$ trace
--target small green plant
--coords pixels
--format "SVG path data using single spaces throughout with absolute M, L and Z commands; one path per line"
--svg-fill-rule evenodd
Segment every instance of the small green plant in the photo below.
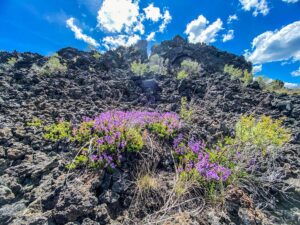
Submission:
M 236 125 L 236 134 L 235 138 L 233 142 L 240 145 L 250 144 L 255 146 L 260 149 L 264 152 L 268 146 L 281 146 L 289 140 L 291 136 L 290 131 L 283 127 L 281 119 L 274 120 L 269 116 L 264 115 L 258 119 L 251 115 L 249 116 L 242 116 Z
M 150 57 L 148 64 L 149 72 L 150 72 L 162 75 L 167 75 L 168 69 L 167 64 L 168 66 L 168 61 L 156 54 Z
M 193 115 L 193 110 L 189 109 L 188 110 L 187 101 L 187 97 L 182 97 L 181 100 L 180 115 L 180 117 L 184 120 L 189 122 L 190 120 L 191 122 L 192 113 Z
M 10 67 L 13 67 L 17 61 L 17 58 L 13 57 L 9 58 L 7 62 Z
M 244 85 L 248 85 L 248 84 L 252 83 L 253 79 L 253 75 L 246 70 L 244 70 L 243 73 L 243 77 L 241 79 Z
M 50 125 L 44 127 L 45 132 L 43 136 L 46 139 L 48 139 L 52 141 L 57 141 L 62 139 L 69 138 L 71 137 L 72 129 L 71 123 L 66 121 L 60 121 L 59 123 Z
M 200 70 L 200 64 L 199 66 L 198 62 L 188 59 L 181 61 L 181 70 L 185 71 L 189 75 L 198 73 Z
M 131 63 L 131 70 L 135 75 L 142 76 L 148 71 L 148 65 L 144 63 L 139 63 L 135 61 L 136 62 Z
M 194 187 L 200 186 L 198 185 L 203 182 L 198 172 L 194 169 L 193 169 L 189 171 L 184 171 L 179 174 L 178 178 L 175 183 L 174 188 L 175 193 L 177 197 L 179 197 L 184 195 L 189 192 L 188 191 Z
M 243 75 L 243 70 L 236 68 L 232 65 L 229 65 L 227 63 L 224 67 L 224 73 L 226 73 L 230 75 L 232 79 L 238 79 L 242 77 Z
M 230 75 L 231 79 L 239 79 L 244 85 L 248 85 L 249 84 L 253 81 L 253 77 L 252 73 L 248 72 L 248 70 L 244 70 L 236 68 L 232 65 L 230 65 L 226 64 L 224 67 L 224 73 L 226 73 Z
M 67 68 L 67 66 L 66 65 L 61 63 L 60 61 L 60 57 L 56 54 L 54 54 L 54 55 L 50 57 L 46 63 L 41 67 L 40 67 L 35 64 L 32 66 L 32 70 L 33 70 L 37 73 L 43 75 L 50 75 L 53 73 L 58 72 L 62 73 L 66 72 Z
M 78 155 L 80 156 L 76 156 L 72 162 L 67 164 L 66 167 L 66 169 L 72 170 L 80 166 L 82 166 L 86 165 L 86 164 L 88 161 L 88 157 L 87 157 L 83 155 Z
M 93 56 L 94 58 L 98 60 L 99 59 L 101 58 L 101 54 L 97 51 L 94 51 Z
M 141 130 L 136 128 L 131 128 L 127 130 L 124 135 L 126 139 L 128 144 L 128 149 L 127 147 L 128 152 L 139 151 L 142 149 L 144 144 L 143 139 L 141 132 Z
M 177 77 L 178 80 L 184 79 L 188 77 L 188 73 L 183 70 L 182 70 L 178 72 Z
M 32 121 L 26 123 L 27 126 L 37 127 L 37 128 L 42 126 L 42 120 L 36 117 L 32 119 Z
M 280 80 L 274 80 L 270 82 L 267 86 L 268 89 L 273 90 L 279 90 L 283 88 L 284 88 L 284 82 Z

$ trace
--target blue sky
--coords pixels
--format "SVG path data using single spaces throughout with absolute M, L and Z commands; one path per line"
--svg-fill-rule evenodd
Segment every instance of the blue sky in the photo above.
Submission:
M 36 52 L 46 55 L 51 54 L 63 47 L 69 46 L 87 50 L 88 44 L 93 45 L 101 51 L 117 47 L 119 45 L 129 45 L 139 40 L 148 38 L 150 45 L 172 37 L 178 34 L 186 38 L 191 42 L 205 42 L 219 48 L 239 55 L 246 54 L 247 58 L 254 63 L 258 75 L 264 75 L 273 79 L 280 79 L 288 83 L 300 84 L 300 0 L 150 0 L 102 0 L 0 0 L 0 50 L 13 51 L 11 50 Z M 231 15 L 232 21 L 228 22 Z

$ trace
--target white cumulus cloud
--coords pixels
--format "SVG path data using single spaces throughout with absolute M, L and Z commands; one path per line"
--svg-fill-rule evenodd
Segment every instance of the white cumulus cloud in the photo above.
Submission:
M 140 14 L 139 13 L 139 8 L 138 1 L 134 2 L 131 0 L 104 0 L 102 5 L 99 11 L 97 16 L 98 26 L 109 32 L 115 33 L 120 32 L 124 30 L 128 32 L 135 27 L 139 20 L 138 18 Z
M 291 73 L 292 76 L 296 77 L 300 76 L 300 66 L 299 68 Z
M 232 14 L 234 15 L 229 15 L 228 19 L 227 20 L 227 24 L 229 24 L 233 22 L 234 21 L 238 20 L 238 18 L 236 14 Z
M 74 24 L 74 18 L 72 17 L 66 21 L 67 27 L 68 27 L 74 32 L 75 36 L 76 39 L 81 40 L 85 42 L 90 45 L 94 46 L 95 47 L 99 47 L 99 43 L 94 39 L 85 34 L 83 34 L 82 30 Z
M 156 33 L 155 32 L 151 32 L 146 38 L 147 41 L 151 41 L 154 40 Z
M 284 82 L 284 87 L 291 89 L 293 89 L 300 88 L 300 84 L 296 83 L 294 83 Z
M 103 38 L 103 44 L 106 49 L 114 49 L 120 46 L 123 46 L 128 47 L 138 42 L 141 38 L 139 35 L 135 34 L 133 35 L 121 35 L 111 36 L 107 36 Z
M 171 22 L 172 18 L 172 17 L 169 11 L 167 10 L 164 12 L 162 24 L 159 26 L 159 32 L 163 33 L 165 30 L 168 24 Z
M 252 74 L 253 72 L 254 74 L 258 73 L 262 71 L 262 65 L 260 64 L 256 64 L 258 65 L 254 65 L 252 70 Z
M 229 31 L 225 34 L 223 34 L 223 40 L 221 41 L 226 42 L 232 40 L 234 37 L 234 30 L 227 30 Z
M 296 3 L 300 0 L 282 0 L 283 2 L 290 3 Z
M 143 9 L 145 13 L 146 19 L 147 19 L 151 20 L 155 22 L 159 21 L 162 17 L 162 15 L 160 11 L 160 8 L 156 7 L 152 4 L 149 4 L 149 6 Z
M 268 4 L 266 0 L 239 0 L 242 5 L 243 10 L 248 11 L 249 11 L 253 10 L 253 16 L 257 16 L 258 14 L 267 15 L 269 13 L 269 9 Z
M 215 42 L 219 31 L 223 29 L 222 27 L 223 23 L 219 18 L 214 22 L 209 25 L 209 21 L 202 15 L 201 15 L 196 19 L 187 24 L 185 32 L 188 36 L 188 38 L 189 42 L 194 43 L 199 43 L 197 42 L 204 43 L 210 43 Z
M 252 44 L 252 52 L 248 52 L 245 54 L 247 59 L 256 64 L 260 64 L 268 62 L 283 61 L 289 60 L 298 61 L 300 60 L 300 21 L 296 21 L 284 27 L 279 30 L 271 31 L 267 31 L 259 35 L 253 39 Z

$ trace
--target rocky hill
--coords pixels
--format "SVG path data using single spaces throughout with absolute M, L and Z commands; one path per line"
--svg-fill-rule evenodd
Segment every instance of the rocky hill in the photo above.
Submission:
M 156 54 L 167 61 L 167 75 L 148 73 L 143 76 L 136 76 L 130 69 L 132 62 L 148 62 L 147 43 L 143 41 L 134 46 L 127 48 L 121 48 L 101 54 L 94 52 L 85 52 L 70 48 L 64 48 L 57 52 L 57 57 L 65 69 L 52 71 L 43 75 L 38 68 L 42 68 L 50 58 L 33 53 L 0 52 L 1 69 L 0 74 L 0 224 L 185 224 L 296 224 L 300 222 L 299 203 L 299 180 L 300 120 L 300 95 L 277 94 L 263 91 L 256 81 L 244 86 L 239 79 L 233 80 L 222 70 L 227 63 L 240 69 L 251 71 L 252 67 L 245 59 L 203 44 L 190 44 L 180 37 L 176 37 L 152 48 L 152 54 Z M 284 117 L 283 125 L 291 130 L 292 135 L 289 142 L 282 147 L 280 155 L 276 159 L 277 164 L 276 173 L 265 178 L 265 183 L 240 182 L 240 186 L 230 185 L 226 187 L 226 194 L 221 203 L 206 199 L 201 193 L 197 198 L 189 198 L 182 202 L 174 201 L 167 197 L 172 189 L 172 183 L 175 172 L 171 155 L 165 152 L 172 144 L 161 140 L 155 141 L 151 147 L 145 144 L 144 151 L 154 153 L 146 161 L 152 161 L 155 166 L 155 173 L 160 182 L 159 191 L 153 191 L 137 198 L 134 170 L 141 164 L 143 155 L 129 155 L 124 164 L 111 173 L 107 171 L 84 168 L 67 171 L 66 164 L 75 157 L 77 145 L 66 140 L 54 142 L 47 140 L 43 137 L 43 126 L 62 120 L 71 121 L 75 124 L 81 121 L 84 116 L 92 117 L 111 110 L 125 111 L 180 112 L 182 97 L 186 97 L 189 105 L 193 110 L 191 122 L 184 127 L 190 135 L 194 135 L 205 142 L 208 147 L 227 136 L 235 136 L 234 128 L 241 115 L 268 115 L 275 119 Z M 185 58 L 198 62 L 201 68 L 199 72 L 184 79 L 176 79 L 176 72 Z M 281 176 L 275 186 L 270 186 L 272 178 Z M 30 125 L 35 118 L 43 125 L 37 126 Z M 281 195 L 284 188 L 288 195 Z M 165 149 L 162 154 L 158 149 Z

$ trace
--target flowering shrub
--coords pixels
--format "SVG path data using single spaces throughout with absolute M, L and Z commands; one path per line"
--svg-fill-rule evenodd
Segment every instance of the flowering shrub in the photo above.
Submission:
M 87 161 L 83 163 L 87 163 L 92 167 L 114 169 L 121 161 L 123 152 L 129 152 L 140 151 L 143 147 L 143 131 L 148 130 L 163 138 L 167 138 L 172 137 L 181 126 L 178 115 L 174 113 L 142 112 L 140 111 L 129 112 L 117 111 L 109 111 L 100 114 L 100 115 L 94 118 L 84 118 L 83 122 L 72 128 L 71 123 L 63 121 L 57 124 L 46 127 L 44 137 L 51 140 L 55 141 L 63 138 L 67 138 L 71 141 L 76 142 L 85 146 L 89 145 L 89 147 L 84 149 L 80 152 L 79 156 L 86 157 Z M 83 160 L 78 160 L 78 156 L 73 163 L 69 164 L 68 168 L 74 168 L 78 165 L 81 165 Z
M 208 153 L 203 150 L 204 146 L 203 142 L 192 139 L 187 142 L 184 140 L 182 135 L 179 135 L 174 141 L 175 156 L 179 161 L 178 171 L 181 173 L 186 174 L 186 173 L 195 174 L 199 175 L 199 180 L 214 181 L 226 181 L 229 177 L 231 173 L 231 170 L 217 163 L 212 162 Z

